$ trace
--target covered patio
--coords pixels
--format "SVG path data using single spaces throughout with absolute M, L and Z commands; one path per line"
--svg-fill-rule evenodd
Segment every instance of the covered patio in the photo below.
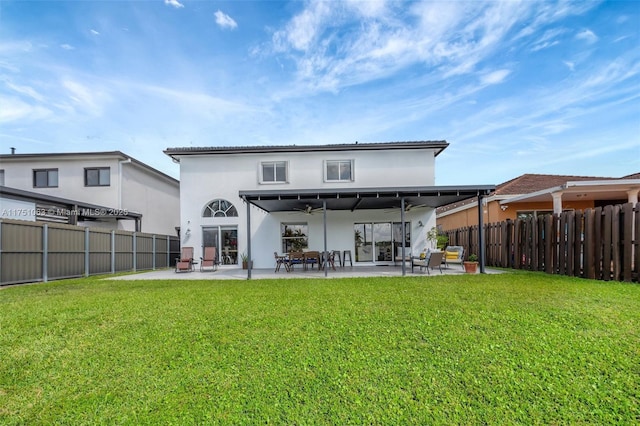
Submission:
M 287 272 L 282 269 L 275 273 L 273 268 L 265 269 L 252 269 L 252 279 L 300 279 L 351 278 L 384 277 L 397 277 L 401 275 L 401 266 L 347 266 L 345 267 L 336 267 L 335 271 L 331 270 L 327 277 L 324 271 L 315 269 L 311 270 L 296 269 L 291 272 Z M 196 271 L 188 273 L 175 273 L 174 269 L 166 269 L 115 276 L 106 278 L 110 280 L 246 280 L 248 271 L 237 267 L 223 267 L 214 272 L 210 271 L 202 272 Z M 464 270 L 458 265 L 453 265 L 448 268 L 442 268 L 442 273 L 436 269 L 429 272 L 416 268 L 412 274 L 409 264 L 407 277 L 438 277 L 448 275 L 464 275 Z M 503 273 L 499 270 L 486 268 L 484 273 L 491 274 Z
M 327 229 L 331 225 L 327 223 L 327 211 L 337 211 L 342 210 L 351 211 L 371 209 L 396 209 L 400 212 L 401 230 L 405 228 L 405 211 L 410 207 L 424 207 L 435 208 L 473 197 L 478 198 L 478 216 L 480 225 L 478 230 L 480 273 L 486 273 L 485 262 L 483 227 L 482 200 L 496 189 L 494 185 L 481 185 L 477 186 L 437 186 L 390 188 L 309 189 L 240 191 L 239 195 L 246 203 L 247 229 L 251 229 L 251 204 L 267 213 L 304 211 L 306 209 L 322 210 L 323 220 L 324 252 L 330 251 L 327 245 Z M 250 267 L 246 270 L 246 279 L 251 279 L 255 271 L 251 268 L 252 250 L 251 232 L 247 236 L 247 253 Z M 411 263 L 403 260 L 400 264 L 400 271 L 395 271 L 394 275 L 406 275 L 407 268 L 411 268 Z M 325 266 L 320 272 L 324 277 L 339 273 Z M 406 258 L 404 246 L 402 246 L 402 259 Z M 356 265 L 355 270 L 364 268 Z M 372 267 L 378 269 L 383 267 Z M 390 270 L 398 269 L 394 267 Z

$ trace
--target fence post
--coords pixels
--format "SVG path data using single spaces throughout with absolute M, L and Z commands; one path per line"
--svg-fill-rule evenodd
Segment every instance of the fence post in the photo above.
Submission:
M 168 234 L 166 237 L 166 244 L 167 242 L 166 248 L 167 252 L 166 261 L 167 259 L 166 267 L 169 268 L 170 266 L 170 238 Z
M 48 224 L 44 223 L 42 230 L 42 241 L 43 247 L 42 268 L 43 282 L 48 282 Z
M 112 230 L 111 233 L 111 273 L 114 274 L 115 272 L 115 245 L 115 230 Z
M 85 277 L 88 277 L 90 272 L 90 239 L 89 228 L 85 226 Z
M 132 241 L 133 261 L 133 272 L 136 272 L 137 268 L 137 245 L 136 232 L 134 232 L 132 237 Z
M 156 270 L 156 236 L 154 233 L 152 236 L 152 257 L 153 255 L 152 262 L 152 270 Z

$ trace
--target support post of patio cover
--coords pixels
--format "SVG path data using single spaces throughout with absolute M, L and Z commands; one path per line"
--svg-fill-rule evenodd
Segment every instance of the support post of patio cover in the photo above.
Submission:
M 251 231 L 250 204 L 245 198 L 244 200 L 247 206 L 246 210 L 247 218 L 247 259 L 248 262 L 247 267 L 247 280 L 251 280 L 252 268 L 251 243 Z
M 401 199 L 401 241 L 402 247 L 401 245 L 402 267 L 402 276 L 406 276 L 406 272 L 405 237 L 405 200 L 403 196 Z
M 483 208 L 483 196 L 478 194 L 478 202 L 477 200 L 478 208 L 478 244 L 480 267 L 480 273 L 485 273 L 485 248 L 484 239 Z
M 326 200 L 323 200 L 323 222 L 324 244 L 323 260 L 324 274 L 326 278 L 328 276 L 327 263 L 328 259 L 327 244 L 327 223 Z

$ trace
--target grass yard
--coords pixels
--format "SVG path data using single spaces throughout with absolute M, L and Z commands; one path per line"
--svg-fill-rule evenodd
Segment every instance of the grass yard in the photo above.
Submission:
M 230 281 L 109 281 L 92 278 L 0 289 L 0 424 L 384 424 L 638 424 L 640 420 L 640 285 L 608 283 L 531 273 L 497 275 L 412 277 L 365 279 Z

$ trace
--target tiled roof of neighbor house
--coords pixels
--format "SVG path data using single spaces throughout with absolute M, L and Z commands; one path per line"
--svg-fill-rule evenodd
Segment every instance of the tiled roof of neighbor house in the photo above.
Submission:
M 449 144 L 444 141 L 416 141 L 394 142 L 360 143 L 312 145 L 282 145 L 260 146 L 237 146 L 233 147 L 229 146 L 211 147 L 182 147 L 168 148 L 163 152 L 169 156 L 180 155 L 222 154 L 264 153 L 287 152 L 311 152 L 332 151 L 369 150 L 407 149 L 424 148 L 436 149 L 436 156 L 446 148 Z
M 640 171 L 639 173 L 635 173 L 630 175 L 625 176 L 619 179 L 640 179 Z
M 526 194 L 562 185 L 569 181 L 604 180 L 616 179 L 617 178 L 605 177 L 573 176 L 569 175 L 556 175 L 534 174 L 525 174 L 496 186 L 495 195 L 515 195 Z
M 574 181 L 614 180 L 619 179 L 631 179 L 633 175 L 621 178 L 584 176 L 560 175 L 532 174 L 524 174 L 515 178 L 500 184 L 496 186 L 496 191 L 489 195 L 520 195 L 527 194 L 563 185 L 567 182 Z M 475 197 L 459 202 L 440 207 L 435 212 L 442 213 L 460 207 L 467 205 L 476 201 Z

